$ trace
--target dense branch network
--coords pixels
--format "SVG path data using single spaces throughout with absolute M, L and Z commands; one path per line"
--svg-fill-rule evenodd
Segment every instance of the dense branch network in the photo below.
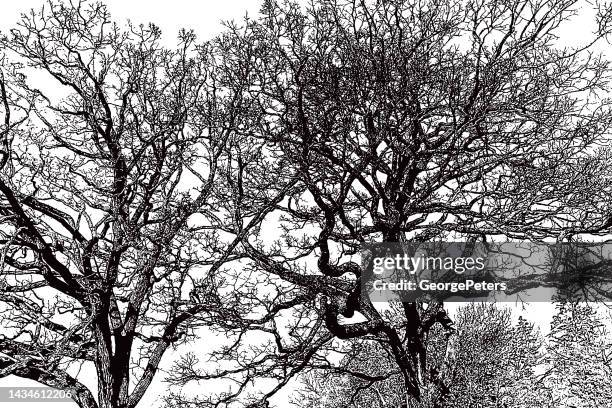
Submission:
M 3 335 L 0 339 L 0 376 L 14 374 L 60 388 L 77 390 L 74 398 L 81 407 L 135 408 L 151 383 L 168 348 L 207 336 L 221 335 L 226 342 L 202 369 L 198 353 L 188 353 L 177 361 L 168 381 L 180 387 L 195 381 L 226 381 L 227 391 L 191 398 L 178 391 L 167 396 L 169 406 L 263 406 L 294 378 L 315 369 L 356 376 L 372 386 L 389 379 L 337 364 L 331 356 L 363 339 L 388 358 L 403 383 L 407 404 L 418 404 L 432 388 L 443 397 L 447 390 L 440 364 L 429 357 L 431 332 L 442 331 L 445 339 L 455 330 L 442 304 L 405 303 L 392 306 L 394 315 L 360 295 L 360 248 L 367 243 L 466 239 L 566 240 L 581 234 L 604 235 L 612 228 L 608 135 L 612 117 L 609 99 L 610 63 L 593 50 L 610 32 L 610 10 L 600 5 L 595 16 L 598 30 L 591 41 L 571 47 L 558 43 L 558 33 L 581 5 L 577 0 L 448 1 L 314 0 L 306 5 L 266 0 L 257 18 L 229 24 L 223 34 L 199 44 L 192 32 L 181 31 L 176 48 L 163 47 L 157 26 L 115 25 L 104 5 L 84 1 L 48 4 L 43 10 L 24 15 L 18 27 L 1 39 L 0 98 L 0 300 Z M 92 364 L 97 374 L 97 397 L 71 374 L 78 363 Z

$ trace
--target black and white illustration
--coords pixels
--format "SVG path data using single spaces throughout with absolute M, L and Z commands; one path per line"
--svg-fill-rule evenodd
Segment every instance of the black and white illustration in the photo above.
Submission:
M 32 0 L 0 3 L 0 407 L 117 408 L 612 408 L 612 125 L 612 3 L 602 0 L 240 0 L 210 1 Z

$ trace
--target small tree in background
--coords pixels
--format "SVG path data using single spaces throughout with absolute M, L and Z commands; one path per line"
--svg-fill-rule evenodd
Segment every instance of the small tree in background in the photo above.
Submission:
M 536 370 L 543 360 L 542 339 L 532 324 L 521 316 L 516 324 L 512 323 L 511 313 L 509 309 L 501 309 L 492 304 L 471 305 L 459 309 L 455 320 L 459 331 L 453 342 L 451 367 L 448 372 L 448 382 L 450 390 L 447 406 L 460 408 L 477 407 L 487 408 L 500 407 L 514 408 L 538 406 L 547 399 L 538 385 L 540 378 L 536 374 Z
M 544 383 L 549 391 L 551 406 L 563 408 L 590 408 L 610 406 L 612 399 L 612 391 L 610 387 L 612 379 L 612 338 L 609 330 L 593 305 L 582 303 L 563 302 L 557 305 L 556 312 L 551 324 L 551 330 L 547 337 L 547 365 L 548 371 Z

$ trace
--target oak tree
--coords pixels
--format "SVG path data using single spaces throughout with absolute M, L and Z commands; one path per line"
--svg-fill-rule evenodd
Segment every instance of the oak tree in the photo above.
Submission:
M 442 304 L 403 303 L 401 320 L 389 321 L 380 306 L 359 294 L 362 271 L 358 254 L 364 243 L 451 240 L 517 239 L 538 242 L 547 238 L 562 240 L 582 232 L 605 234 L 611 226 L 610 207 L 590 198 L 596 196 L 609 203 L 603 171 L 609 166 L 604 148 L 612 118 L 609 99 L 610 63 L 594 49 L 610 32 L 610 10 L 603 5 L 569 0 L 559 1 L 521 0 L 499 1 L 318 0 L 302 3 L 266 1 L 257 17 L 228 25 L 227 31 L 216 40 L 225 47 L 226 71 L 249 76 L 248 93 L 257 107 L 258 117 L 244 133 L 246 144 L 259 152 L 259 165 L 236 166 L 226 201 L 237 210 L 269 205 L 272 191 L 293 188 L 264 220 L 256 233 L 245 235 L 236 249 L 245 265 L 230 272 L 228 281 L 258 281 L 237 298 L 225 297 L 224 324 L 232 344 L 214 355 L 219 362 L 234 363 L 231 369 L 194 368 L 194 364 L 179 364 L 172 377 L 176 384 L 230 377 L 239 384 L 216 400 L 197 400 L 198 404 L 239 401 L 248 406 L 262 406 L 298 373 L 333 363 L 326 357 L 346 339 L 373 339 L 396 363 L 409 404 L 417 404 L 431 384 L 427 354 L 429 334 L 433 327 L 453 328 Z M 558 39 L 578 10 L 594 7 L 594 33 L 584 41 L 569 46 Z M 261 167 L 274 174 L 274 184 L 258 177 Z M 181 407 L 190 401 L 179 396 L 169 402 Z M 248 386 L 263 378 L 267 387 Z M 251 319 L 250 310 L 260 310 L 259 319 Z M 441 390 L 448 386 L 436 380 Z
M 0 71 L 0 155 L 0 377 L 15 375 L 71 392 L 79 407 L 131 408 L 137 406 L 159 369 L 166 350 L 193 338 L 196 321 L 216 306 L 201 301 L 197 294 L 213 289 L 202 268 L 212 274 L 229 258 L 233 248 L 219 239 L 225 215 L 218 205 L 217 185 L 230 161 L 229 145 L 235 131 L 249 110 L 241 97 L 244 79 L 222 73 L 207 44 L 196 45 L 194 33 L 181 31 L 175 48 L 163 46 L 159 28 L 154 25 L 115 24 L 103 4 L 89 1 L 49 2 L 40 10 L 24 14 L 18 25 L 0 39 L 1 64 Z M 95 371 L 97 384 L 90 390 L 77 374 L 82 366 Z

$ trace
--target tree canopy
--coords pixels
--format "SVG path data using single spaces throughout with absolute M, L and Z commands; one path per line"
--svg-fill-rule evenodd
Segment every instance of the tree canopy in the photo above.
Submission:
M 464 239 L 566 240 L 581 234 L 606 235 L 612 226 L 610 183 L 610 63 L 595 50 L 610 34 L 612 11 L 606 5 L 575 0 L 444 0 L 313 0 L 306 4 L 265 0 L 258 16 L 227 24 L 226 31 L 204 42 L 181 30 L 176 47 L 162 47 L 156 25 L 115 24 L 103 4 L 83 0 L 66 3 L 50 1 L 45 8 L 25 14 L 15 29 L 0 38 L 0 196 L 0 327 L 0 376 L 17 375 L 63 389 L 76 389 L 75 400 L 81 407 L 135 408 L 150 384 L 167 349 L 189 341 L 202 342 L 203 328 L 223 335 L 228 342 L 202 367 L 199 354 L 185 354 L 176 364 L 168 380 L 175 385 L 222 380 L 233 385 L 223 391 L 191 399 L 176 391 L 167 396 L 169 406 L 263 406 L 296 375 L 319 369 L 338 370 L 328 356 L 348 341 L 366 339 L 396 367 L 406 399 L 415 407 L 433 390 L 444 395 L 448 380 L 430 373 L 434 333 L 453 333 L 454 327 L 441 303 L 402 303 L 394 316 L 359 293 L 362 273 L 358 251 L 367 243 Z M 582 6 L 594 8 L 594 32 L 584 43 L 570 46 L 559 41 L 560 32 Z M 91 364 L 97 372 L 97 390 L 91 391 L 70 373 L 77 363 Z

